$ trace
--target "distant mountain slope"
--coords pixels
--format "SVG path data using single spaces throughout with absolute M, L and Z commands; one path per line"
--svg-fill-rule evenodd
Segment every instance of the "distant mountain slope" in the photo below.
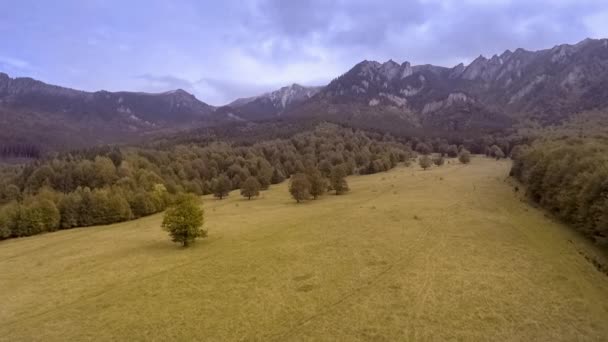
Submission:
M 59 146 L 75 147 L 102 143 L 127 141 L 154 133 L 238 122 L 303 119 L 334 121 L 362 128 L 374 128 L 401 134 L 481 134 L 509 128 L 515 123 L 532 120 L 544 126 L 564 121 L 583 111 L 608 108 L 608 39 L 587 39 L 575 45 L 560 45 L 550 49 L 531 51 L 518 49 L 488 58 L 481 56 L 466 66 L 461 64 L 451 68 L 429 65 L 413 66 L 409 63 L 362 61 L 324 87 L 306 87 L 295 84 L 258 96 L 236 100 L 228 105 L 216 108 L 202 102 L 183 90 L 154 94 L 130 92 L 86 92 L 50 85 L 28 78 L 12 78 L 0 72 L 0 125 L 10 128 L 0 130 L 0 145 L 15 144 L 32 144 L 52 148 Z M 28 146 L 9 150 L 32 150 Z
M 10 127 L 10 131 L 0 133 L 0 143 L 32 143 L 58 145 L 68 145 L 72 143 L 77 145 L 124 141 L 153 131 L 198 125 L 214 121 L 214 107 L 198 100 L 192 95 L 182 90 L 178 90 L 157 94 L 130 92 L 111 92 L 105 91 L 87 92 L 51 85 L 29 78 L 11 78 L 6 74 L 0 72 L 0 121 L 4 127 Z
M 279 116 L 287 110 L 293 108 L 311 98 L 320 91 L 323 87 L 306 87 L 295 83 L 289 86 L 283 87 L 278 90 L 253 97 L 238 99 L 227 105 L 231 109 L 225 108 L 221 110 L 235 113 L 240 117 L 247 120 L 252 120 L 267 119 Z

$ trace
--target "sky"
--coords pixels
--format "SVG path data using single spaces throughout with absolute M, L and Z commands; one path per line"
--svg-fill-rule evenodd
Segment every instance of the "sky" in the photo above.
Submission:
M 461 62 L 467 64 L 482 53 L 487 57 L 520 47 L 531 50 L 547 48 L 564 43 L 575 43 L 586 38 L 608 38 L 608 0 L 426 0 L 411 1 L 359 0 L 224 0 L 220 1 L 200 0 L 52 0 L 0 0 L 0 71 L 14 77 L 28 76 L 50 83 L 89 91 L 104 90 L 115 91 L 119 90 L 159 92 L 180 88 L 192 93 L 202 101 L 215 105 L 223 105 L 237 98 L 257 95 L 289 84 L 324 85 L 345 72 L 362 60 L 409 62 L 413 64 L 432 64 L 451 67 Z

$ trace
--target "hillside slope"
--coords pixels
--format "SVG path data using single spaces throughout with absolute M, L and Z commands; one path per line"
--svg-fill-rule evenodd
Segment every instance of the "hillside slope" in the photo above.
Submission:
M 12 78 L 0 72 L 0 120 L 2 126 L 11 128 L 0 133 L 0 144 L 35 144 L 42 147 L 74 145 L 78 147 L 124 141 L 142 136 L 147 133 L 166 129 L 185 128 L 212 122 L 214 108 L 198 100 L 192 95 L 182 90 L 154 94 L 137 92 L 110 92 L 106 91 L 90 92 L 81 91 L 48 84 L 29 78 Z

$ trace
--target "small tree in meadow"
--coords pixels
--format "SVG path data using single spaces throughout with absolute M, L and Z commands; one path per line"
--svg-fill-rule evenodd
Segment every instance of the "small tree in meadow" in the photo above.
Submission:
M 207 231 L 202 229 L 203 223 L 203 211 L 198 202 L 198 198 L 193 195 L 183 195 L 177 200 L 176 204 L 168 209 L 165 213 L 161 228 L 168 232 L 173 242 L 181 243 L 183 247 L 187 247 L 194 242 L 196 238 L 207 236 Z
M 316 199 L 327 191 L 328 183 L 327 179 L 326 179 L 317 168 L 308 171 L 307 176 L 311 186 L 310 191 L 311 196 L 312 195 L 313 199 Z
M 214 196 L 220 199 L 220 200 L 227 196 L 232 189 L 232 183 L 229 178 L 225 175 L 221 174 L 218 178 L 214 179 L 213 183 L 212 184 L 212 189 Z
M 249 200 L 253 197 L 255 197 L 259 196 L 261 185 L 257 178 L 250 176 L 245 181 L 242 185 L 241 190 L 241 195 Z
M 311 185 L 306 175 L 302 173 L 298 173 L 291 176 L 289 186 L 289 191 L 293 198 L 299 203 L 302 201 L 310 198 L 310 193 Z
M 425 155 L 424 155 L 419 158 L 419 165 L 425 170 L 431 167 L 432 165 L 432 161 L 429 156 Z
M 346 176 L 346 172 L 343 166 L 339 165 L 332 168 L 330 181 L 332 189 L 335 190 L 336 195 L 339 195 L 349 191 L 348 183 L 345 178 Z
M 436 156 L 438 157 L 433 158 L 433 162 L 436 166 L 440 166 L 444 165 L 445 161 L 444 157 L 442 155 Z
M 470 163 L 471 159 L 471 156 L 469 151 L 463 148 L 459 154 L 459 161 L 464 164 L 466 164 Z

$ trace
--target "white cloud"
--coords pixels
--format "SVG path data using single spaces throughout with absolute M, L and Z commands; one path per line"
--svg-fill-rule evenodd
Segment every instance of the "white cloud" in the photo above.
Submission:
M 0 64 L 4 64 L 8 66 L 9 67 L 20 69 L 26 69 L 30 67 L 30 65 L 27 61 L 17 58 L 10 57 L 6 56 L 0 56 Z

